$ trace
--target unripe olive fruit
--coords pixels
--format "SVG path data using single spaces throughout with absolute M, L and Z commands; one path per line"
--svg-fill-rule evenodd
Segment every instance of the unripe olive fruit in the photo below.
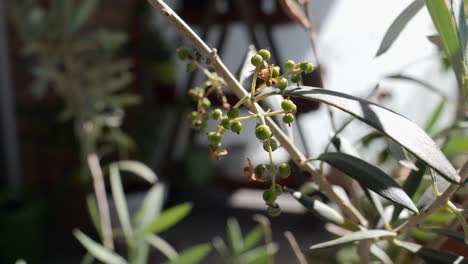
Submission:
M 295 62 L 292 60 L 287 60 L 284 65 L 287 70 L 289 71 L 293 70 L 295 66 Z
M 278 166 L 278 172 L 281 178 L 286 178 L 290 175 L 291 171 L 289 164 L 285 163 L 280 163 Z
M 269 60 L 270 56 L 271 56 L 269 51 L 265 49 L 262 49 L 258 51 L 258 55 L 262 56 L 264 60 Z
M 308 69 L 309 62 L 305 61 L 301 61 L 299 65 L 299 68 L 303 71 L 309 70 Z
M 211 101 L 207 98 L 203 98 L 202 103 L 203 108 L 204 108 L 206 109 L 211 107 Z
M 230 129 L 230 119 L 227 117 L 223 117 L 221 120 L 221 125 L 226 129 Z
M 186 69 L 188 73 L 190 73 L 194 72 L 197 68 L 195 64 L 191 62 L 187 64 Z
M 294 122 L 295 118 L 294 119 L 294 115 L 290 114 L 286 114 L 282 117 L 284 118 L 282 119 L 284 123 L 289 124 L 293 122 Z
M 262 179 L 267 175 L 268 171 L 268 170 L 265 164 L 260 164 L 256 166 L 254 170 L 255 174 L 257 177 L 258 178 Z
M 268 215 L 272 216 L 270 217 L 275 217 L 280 215 L 281 213 L 281 208 L 278 206 L 275 207 L 269 206 L 267 210 Z
M 284 111 L 288 113 L 293 111 L 293 110 L 296 106 L 292 100 L 288 99 L 284 99 L 281 103 L 281 106 Z
M 312 63 L 308 63 L 307 68 L 307 69 L 303 71 L 307 74 L 308 74 L 313 72 L 314 70 L 314 65 L 313 67 Z
M 291 82 L 295 83 L 299 83 L 302 79 L 302 76 L 299 74 L 295 74 L 291 76 Z
M 263 141 L 271 137 L 272 135 L 272 133 L 269 127 L 265 125 L 260 125 L 256 127 L 255 132 L 256 137 L 260 140 Z
M 215 109 L 212 113 L 211 117 L 215 120 L 217 120 L 221 118 L 222 114 L 222 113 L 221 109 Z
M 186 60 L 188 59 L 190 54 L 190 50 L 186 47 L 181 47 L 176 50 L 178 57 L 182 60 Z
M 271 73 L 271 77 L 274 78 L 278 77 L 280 73 L 280 67 L 276 66 L 272 68 Z
M 237 108 L 232 108 L 227 111 L 227 115 L 229 119 L 234 119 L 238 117 L 239 117 L 240 113 L 240 110 Z
M 263 62 L 263 57 L 261 55 L 257 54 L 253 56 L 252 56 L 251 60 L 251 64 L 256 67 L 261 65 Z
M 211 143 L 215 145 L 218 144 L 221 140 L 221 134 L 217 132 L 209 132 L 208 134 L 208 138 Z
M 274 139 L 268 139 L 270 140 L 265 140 L 263 143 L 263 149 L 268 152 L 269 151 L 269 147 L 271 147 L 271 151 L 275 151 L 278 147 L 278 144 L 276 140 Z
M 276 199 L 276 195 L 274 191 L 270 188 L 271 189 L 266 189 L 263 193 L 263 200 L 264 200 L 266 204 L 270 204 L 274 203 Z
M 277 86 L 280 90 L 284 90 L 288 85 L 288 80 L 286 78 L 282 78 L 277 84 Z
M 234 120 L 232 121 L 231 121 L 230 125 L 230 129 L 234 132 L 238 134 L 240 133 L 243 127 L 242 123 L 240 121 Z

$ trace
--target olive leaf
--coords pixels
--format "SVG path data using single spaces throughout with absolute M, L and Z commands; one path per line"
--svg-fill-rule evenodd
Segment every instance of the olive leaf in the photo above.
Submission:
M 315 245 L 310 247 L 311 250 L 320 249 L 339 245 L 352 242 L 358 241 L 375 238 L 386 237 L 395 237 L 397 234 L 394 232 L 383 230 L 367 230 L 363 231 L 358 231 L 345 236 L 341 237 L 337 239 Z
M 398 143 L 414 155 L 423 161 L 435 170 L 442 176 L 452 183 L 460 183 L 461 179 L 457 172 L 441 151 L 433 140 L 418 126 L 403 116 L 397 113 L 369 101 L 346 94 L 334 91 L 311 87 L 305 86 L 299 88 L 295 87 L 290 87 L 285 90 L 283 94 L 287 96 L 298 97 L 306 99 L 325 103 L 348 113 L 354 116 L 358 119 L 373 127 L 385 135 Z
M 390 27 L 385 34 L 385 35 L 376 54 L 376 57 L 380 56 L 388 50 L 409 22 L 421 9 L 424 5 L 424 0 L 415 0 L 404 10 L 400 14 L 394 21 Z
M 418 210 L 412 201 L 408 196 L 394 180 L 384 172 L 378 168 L 358 158 L 342 153 L 324 153 L 316 159 L 326 162 L 356 180 L 365 187 L 371 190 L 385 198 L 406 208 L 414 212 L 418 212 Z

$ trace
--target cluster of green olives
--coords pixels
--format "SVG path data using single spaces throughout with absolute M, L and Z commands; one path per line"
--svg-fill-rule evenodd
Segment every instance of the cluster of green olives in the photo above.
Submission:
M 250 161 L 246 171 L 252 180 L 264 181 L 267 175 L 271 175 L 271 187 L 263 192 L 263 199 L 268 207 L 267 211 L 270 216 L 277 216 L 281 214 L 281 208 L 276 202 L 277 197 L 283 192 L 283 187 L 275 182 L 276 175 L 283 179 L 289 177 L 291 169 L 288 163 L 275 164 L 272 158 L 272 154 L 278 147 L 278 142 L 274 139 L 271 129 L 264 121 L 264 117 L 282 115 L 282 122 L 290 126 L 295 120 L 295 115 L 297 111 L 297 107 L 289 97 L 281 101 L 281 110 L 241 117 L 239 108 L 246 99 L 254 102 L 261 89 L 273 86 L 278 88 L 283 92 L 290 83 L 301 83 L 303 74 L 308 74 L 315 70 L 311 62 L 303 61 L 299 63 L 289 60 L 284 64 L 285 73 L 281 74 L 281 68 L 267 62 L 272 57 L 268 50 L 262 49 L 250 58 L 250 62 L 255 68 L 254 79 L 252 83 L 252 95 L 241 100 L 233 107 L 223 102 L 224 114 L 222 109 L 217 108 L 210 112 L 211 102 L 207 97 L 212 92 L 220 92 L 223 84 L 215 73 L 211 73 L 197 62 L 189 49 L 180 47 L 177 51 L 180 60 L 190 60 L 189 65 L 195 66 L 202 69 L 209 79 L 202 86 L 191 89 L 188 94 L 197 102 L 197 111 L 192 111 L 192 126 L 200 131 L 204 130 L 209 119 L 219 122 L 215 130 L 207 133 L 207 138 L 210 143 L 209 147 L 211 155 L 219 159 L 220 155 L 224 155 L 228 152 L 221 148 L 222 136 L 228 130 L 240 134 L 243 128 L 242 122 L 246 120 L 255 119 L 259 121 L 254 132 L 255 136 L 263 145 L 263 149 L 269 153 L 270 165 L 260 164 L 254 168 Z M 258 78 L 264 82 L 257 85 Z

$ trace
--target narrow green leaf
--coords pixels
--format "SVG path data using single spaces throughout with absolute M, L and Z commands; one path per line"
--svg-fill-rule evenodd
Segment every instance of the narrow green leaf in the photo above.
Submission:
M 253 264 L 263 264 L 268 263 L 269 255 L 269 246 L 271 249 L 272 256 L 273 255 L 278 251 L 278 247 L 275 243 L 267 245 L 259 247 L 258 247 L 247 252 L 246 252 L 240 256 L 240 262 L 238 263 Z
M 337 239 L 322 243 L 311 246 L 310 249 L 313 250 L 331 247 L 344 244 L 368 239 L 386 237 L 396 237 L 397 234 L 393 232 L 382 230 L 366 230 L 364 231 L 358 231 L 346 236 L 341 237 Z
M 311 197 L 304 195 L 300 192 L 296 192 L 290 191 L 291 195 L 298 201 L 307 209 L 320 219 L 327 222 L 331 222 L 336 224 L 341 225 L 345 223 L 344 217 L 338 212 L 334 209 L 320 201 Z
M 204 243 L 206 244 L 200 244 L 192 247 L 186 250 L 182 251 L 176 259 L 169 261 L 171 262 L 166 262 L 166 264 L 194 264 L 199 263 L 210 253 L 211 249 L 211 247 L 209 243 Z
M 82 0 L 77 2 L 81 4 L 76 8 L 71 23 L 70 29 L 71 33 L 73 33 L 79 30 L 96 10 L 98 2 L 97 0 Z
M 258 245 L 258 244 L 262 239 L 264 235 L 264 230 L 262 226 L 260 225 L 258 225 L 252 229 L 245 237 L 243 244 L 244 244 L 244 250 L 248 250 Z
M 283 94 L 286 96 L 299 97 L 310 100 L 322 102 L 342 110 L 354 116 L 358 119 L 366 123 L 391 138 L 417 157 L 424 161 L 448 180 L 454 183 L 460 183 L 461 179 L 457 172 L 440 150 L 432 139 L 418 126 L 406 118 L 392 111 L 371 102 L 338 92 L 319 88 L 307 87 L 295 88 L 297 87 L 289 87 Z
M 131 243 L 133 235 L 133 232 L 130 220 L 127 203 L 121 180 L 119 169 L 117 165 L 113 163 L 109 167 L 110 183 L 114 202 L 119 220 L 121 224 L 123 232 L 127 241 L 127 243 Z
M 437 122 L 439 119 L 444 108 L 446 103 L 446 99 L 444 98 L 442 98 L 439 103 L 434 110 L 430 118 L 427 122 L 424 129 L 428 133 L 429 133 L 433 132 L 434 126 Z
M 426 170 L 426 164 L 420 160 L 417 160 L 415 165 L 419 169 L 417 170 L 412 170 L 404 183 L 402 188 L 409 197 L 413 198 L 413 196 L 416 192 L 420 184 L 423 177 L 424 173 Z M 392 214 L 392 219 L 391 221 L 393 222 L 397 220 L 403 208 L 403 207 L 397 205 L 394 210 Z
M 155 183 L 158 179 L 158 178 L 154 172 L 149 167 L 142 163 L 137 161 L 125 160 L 127 161 L 120 161 L 116 162 L 120 170 L 125 171 L 127 171 L 136 174 L 136 175 L 141 177 L 150 183 Z
M 184 218 L 185 218 L 192 208 L 192 203 L 184 203 L 173 207 L 166 210 L 157 218 L 151 223 L 145 227 L 143 232 L 148 234 L 149 233 L 159 233 L 166 230 L 179 222 Z
M 244 247 L 242 235 L 240 226 L 238 222 L 235 218 L 229 218 L 227 222 L 227 234 L 231 247 L 235 253 L 240 253 L 243 249 Z
M 318 159 L 326 162 L 356 180 L 364 186 L 385 198 L 393 202 L 401 205 L 414 212 L 418 212 L 418 210 L 412 201 L 408 196 L 395 181 L 395 180 L 378 168 L 370 164 L 365 161 L 343 153 L 324 153 L 318 157 Z
M 145 227 L 151 223 L 154 219 L 158 218 L 161 212 L 163 204 L 164 198 L 164 184 L 155 184 L 147 193 L 143 201 L 141 206 L 135 214 L 134 220 L 136 228 L 139 232 Z
M 146 241 L 161 252 L 162 253 L 170 260 L 175 260 L 179 256 L 176 250 L 166 241 L 160 237 L 155 235 L 150 235 L 146 237 Z
M 87 250 L 91 254 L 97 259 L 105 263 L 112 264 L 125 264 L 128 262 L 120 256 L 115 253 L 116 252 L 111 251 L 100 244 L 94 241 L 87 236 L 79 230 L 76 229 L 72 231 L 74 235 Z
M 441 38 L 442 43 L 445 51 L 455 73 L 458 83 L 461 88 L 463 83 L 464 69 L 464 61 L 460 38 L 459 37 L 457 27 L 454 20 L 450 9 L 447 5 L 446 1 L 438 0 L 425 0 L 426 5 L 427 9 L 438 32 Z
M 431 229 L 430 231 L 439 235 L 447 236 L 448 237 L 454 239 L 463 243 L 465 243 L 465 240 L 464 233 L 448 229 Z
M 389 75 L 385 77 L 387 78 L 402 81 L 406 81 L 413 82 L 434 93 L 442 97 L 443 98 L 447 98 L 447 95 L 439 89 L 431 84 L 427 82 L 408 75 L 402 74 L 395 74 L 393 75 Z
M 87 204 L 88 212 L 90 216 L 92 222 L 95 228 L 100 235 L 101 233 L 100 220 L 99 213 L 96 200 L 94 196 L 95 195 L 88 195 L 86 201 L 87 199 Z
M 394 21 L 390 27 L 385 34 L 383 39 L 377 52 L 376 57 L 386 52 L 391 46 L 411 19 L 420 11 L 424 4 L 424 0 L 415 0 L 404 10 L 400 14 Z
M 415 254 L 424 259 L 427 263 L 434 264 L 443 264 L 452 263 L 463 264 L 467 264 L 468 262 L 464 257 L 449 253 L 424 247 L 414 243 L 404 241 L 394 240 L 395 244 Z

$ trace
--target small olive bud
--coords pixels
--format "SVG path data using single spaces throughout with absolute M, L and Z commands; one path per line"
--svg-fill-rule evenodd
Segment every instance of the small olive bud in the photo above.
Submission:
M 281 213 L 281 209 L 276 203 L 275 206 L 269 206 L 267 210 L 268 215 L 270 215 L 272 217 L 276 217 L 280 215 Z
M 314 71 L 314 67 L 312 63 L 308 63 L 307 68 L 308 69 L 304 70 L 304 73 L 308 74 L 313 72 Z
M 240 110 L 237 108 L 232 108 L 227 111 L 227 115 L 229 119 L 234 119 L 238 117 L 239 117 L 240 113 Z
M 276 66 L 272 68 L 271 73 L 271 77 L 274 78 L 278 77 L 280 73 L 280 67 Z
M 258 55 L 262 56 L 264 60 L 269 60 L 270 56 L 271 56 L 269 51 L 265 49 L 262 49 L 258 51 Z
M 277 83 L 277 87 L 281 90 L 284 90 L 288 85 L 288 80 L 285 78 L 281 78 L 281 80 Z
M 238 134 L 240 133 L 243 127 L 242 123 L 240 121 L 234 120 L 230 123 L 230 129 L 234 132 Z
M 299 65 L 299 67 L 302 71 L 306 71 L 307 70 L 309 66 L 308 67 L 309 62 L 305 61 L 301 61 Z
M 256 67 L 261 65 L 263 62 L 263 57 L 261 55 L 257 54 L 253 56 L 252 56 L 251 60 L 251 64 Z
M 281 178 L 286 178 L 290 175 L 291 171 L 289 164 L 285 163 L 280 163 L 278 166 L 278 172 Z
M 226 129 L 230 129 L 230 119 L 227 117 L 223 117 L 221 120 L 221 126 L 222 126 Z
M 211 117 L 213 118 L 211 119 L 217 120 L 221 118 L 222 114 L 222 113 L 221 109 L 215 109 L 212 113 Z
M 281 106 L 284 111 L 288 113 L 294 111 L 292 110 L 296 107 L 293 101 L 289 99 L 285 99 L 281 102 Z
M 255 174 L 257 177 L 257 178 L 261 179 L 265 178 L 266 174 L 267 176 L 268 170 L 265 164 L 260 164 L 256 166 L 254 170 Z
M 295 74 L 293 75 L 292 75 L 290 79 L 291 79 L 291 82 L 296 83 L 297 83 L 301 82 L 302 78 L 303 77 L 299 74 Z
M 274 191 L 270 188 L 271 189 L 266 189 L 263 193 L 263 200 L 264 200 L 266 204 L 272 204 L 274 203 L 276 199 L 276 195 Z
M 293 70 L 295 66 L 295 62 L 292 60 L 287 60 L 284 65 L 287 70 L 289 71 Z
M 294 115 L 290 114 L 285 114 L 282 119 L 282 120 L 285 124 L 289 124 L 293 122 L 294 122 L 295 118 L 294 119 Z
M 278 144 L 276 140 L 271 138 L 272 139 L 266 140 L 263 142 L 263 149 L 268 152 L 269 151 L 269 147 L 271 147 L 271 151 L 275 151 L 278 147 Z
M 211 101 L 207 98 L 203 98 L 202 103 L 203 108 L 204 108 L 206 109 L 211 107 Z
M 214 145 L 217 145 L 221 140 L 221 134 L 217 132 L 209 132 L 208 134 L 208 138 L 210 142 Z
M 269 127 L 265 125 L 260 125 L 256 127 L 255 132 L 256 137 L 260 140 L 263 141 L 271 137 L 272 135 L 272 133 Z
M 189 58 L 190 54 L 190 50 L 186 47 L 180 47 L 176 50 L 178 57 L 182 60 L 187 60 Z

